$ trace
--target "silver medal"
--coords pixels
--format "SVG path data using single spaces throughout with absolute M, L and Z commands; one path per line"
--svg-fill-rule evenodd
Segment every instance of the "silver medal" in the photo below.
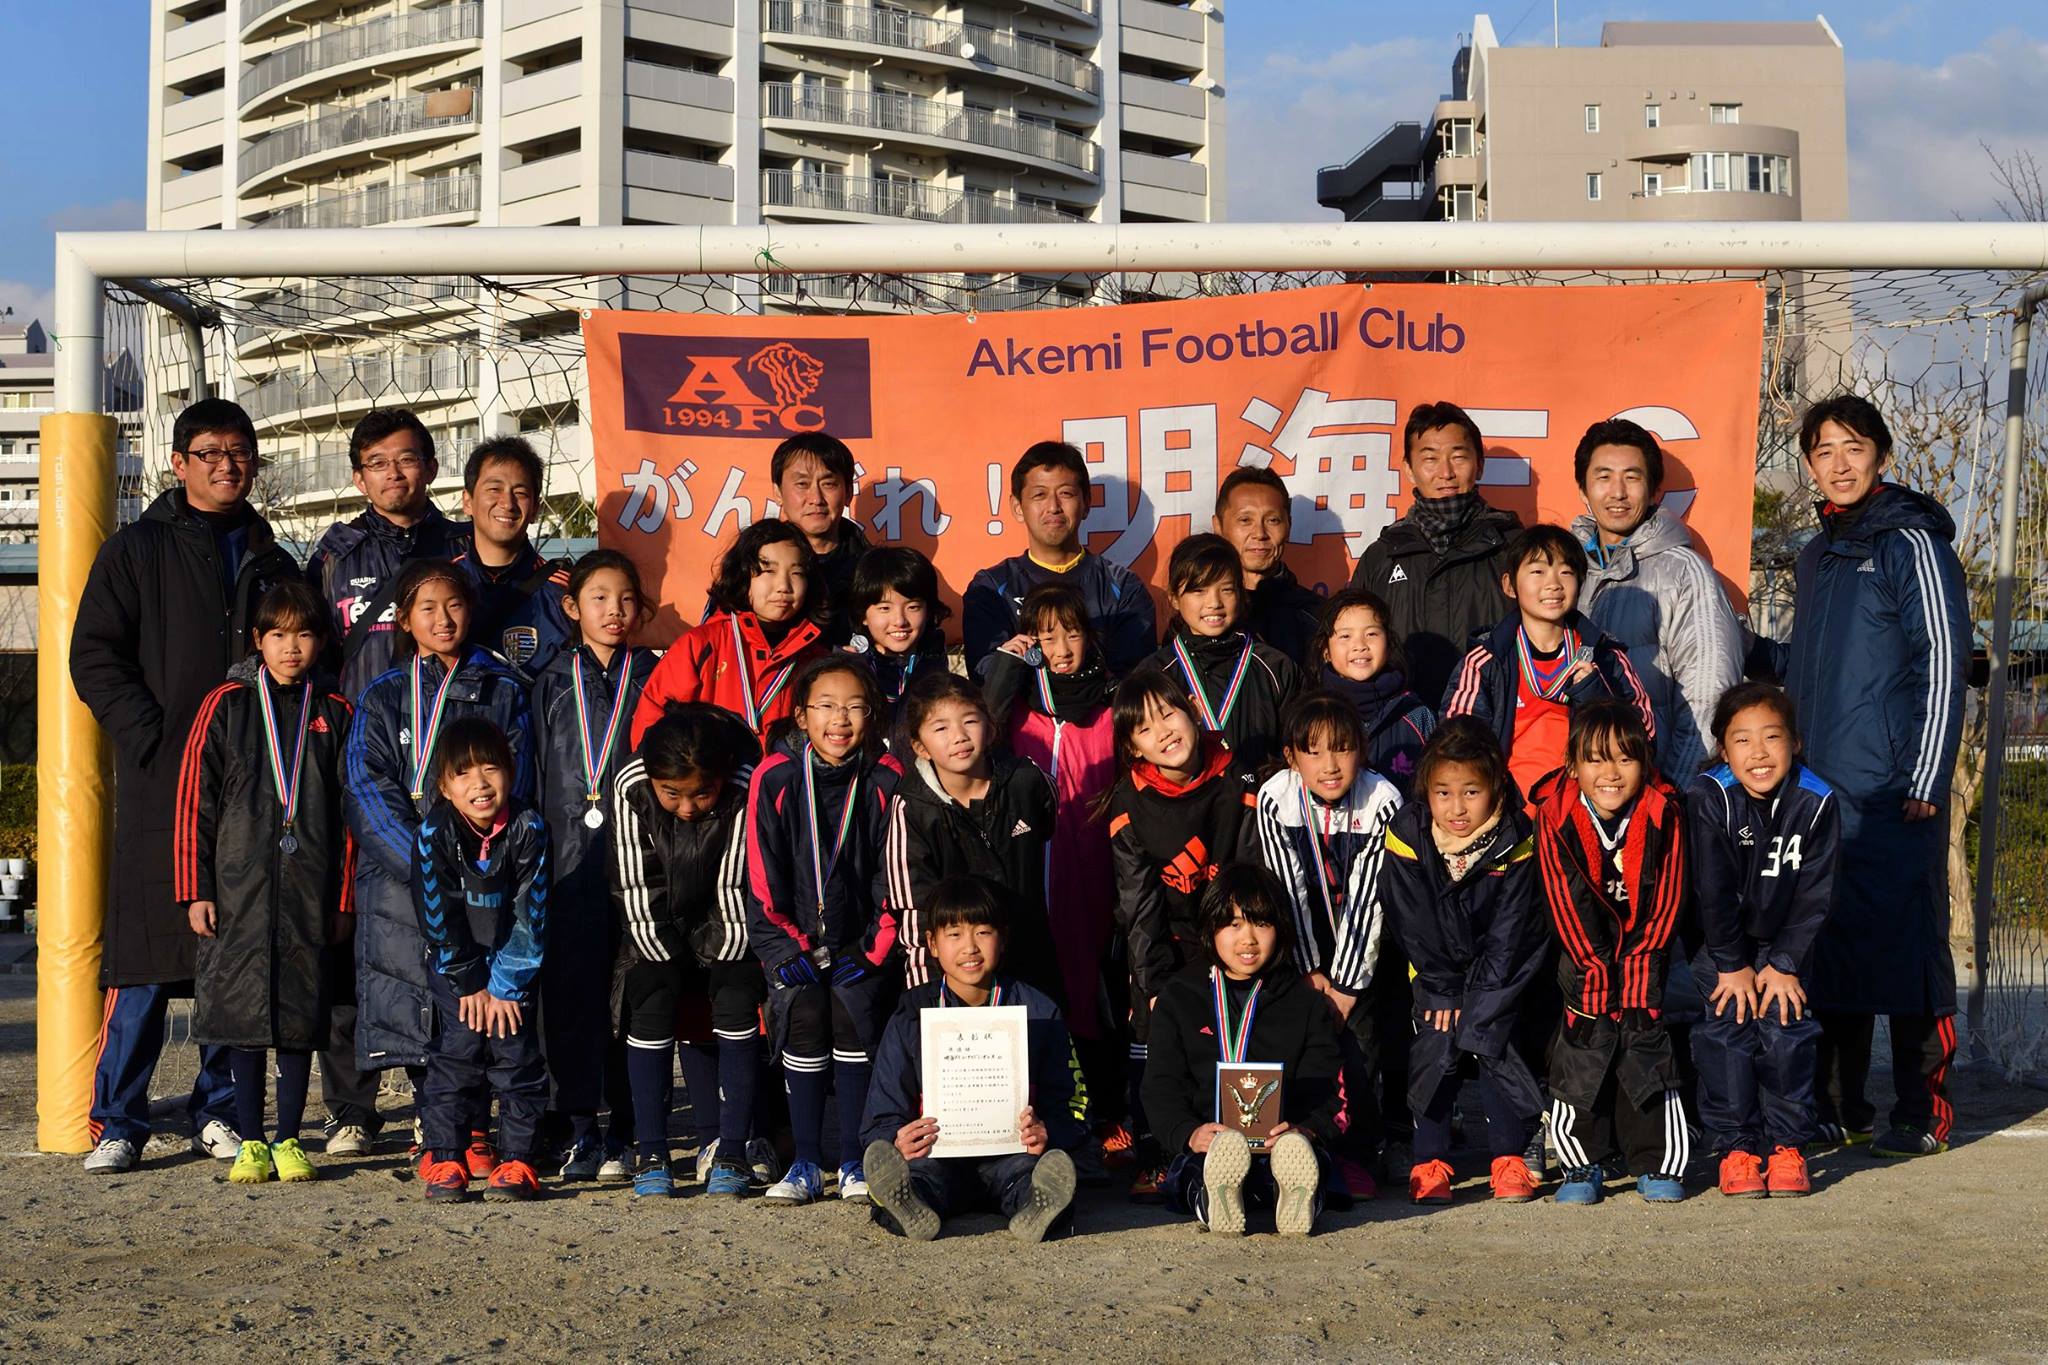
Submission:
M 279 848 L 287 856 L 295 854 L 299 846 L 298 840 L 293 832 L 287 829 L 282 835 L 279 841 Z
M 605 818 L 602 809 L 594 805 L 586 811 L 583 822 L 587 828 L 594 830 L 601 828 Z

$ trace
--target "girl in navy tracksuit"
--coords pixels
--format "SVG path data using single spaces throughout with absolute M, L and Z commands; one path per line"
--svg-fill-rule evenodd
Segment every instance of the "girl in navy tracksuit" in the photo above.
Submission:
M 796 1156 L 785 1174 L 764 1196 L 772 1202 L 801 1206 L 823 1198 L 823 1118 L 828 1084 L 838 1092 L 840 1198 L 865 1201 L 860 1134 L 876 1043 L 898 992 L 899 929 L 896 915 L 880 894 L 884 835 L 896 769 L 882 757 L 877 719 L 883 704 L 871 672 L 847 654 L 832 654 L 803 666 L 791 687 L 794 728 L 780 738 L 752 778 L 748 812 L 749 868 L 754 904 L 752 947 L 768 977 L 768 1023 L 782 1062 Z
M 746 803 L 758 748 L 741 719 L 709 703 L 683 703 L 650 726 L 637 753 L 623 763 L 611 788 L 611 887 L 623 938 L 608 997 L 610 1017 L 623 1028 L 637 1155 L 632 1178 L 636 1197 L 673 1194 L 668 1135 L 673 1067 L 679 1054 L 699 1145 L 697 1170 L 708 1194 L 744 1196 L 751 1176 L 747 1155 L 760 1046 L 759 1010 L 767 995 L 760 966 L 751 953 Z
M 535 679 L 531 691 L 539 803 L 553 840 L 554 892 L 550 950 L 543 966 L 540 995 L 542 1035 L 553 1087 L 553 1109 L 571 1124 L 571 1147 L 561 1173 L 563 1179 L 623 1178 L 626 1112 L 623 1051 L 613 1046 L 607 1003 L 618 938 L 606 883 L 614 828 L 608 801 L 613 779 L 629 755 L 627 727 L 656 655 L 629 645 L 629 637 L 647 614 L 636 565 L 618 551 L 598 550 L 581 557 L 570 573 L 560 601 L 578 636 L 573 648 L 557 650 Z M 609 1144 L 599 1146 L 596 1115 L 608 1092 L 615 1118 Z
M 1724 1195 L 1805 1195 L 1811 1188 L 1801 1148 L 1816 1136 L 1816 1069 L 1821 1030 L 1807 1006 L 1806 985 L 1814 944 L 1832 909 L 1839 838 L 1838 806 L 1829 785 L 1801 763 L 1792 701 L 1773 684 L 1745 683 L 1729 690 L 1717 705 L 1711 729 L 1722 760 L 1692 783 L 1686 800 L 1702 946 L 1691 964 L 1708 1012 L 1692 1030 L 1692 1049 L 1699 1069 L 1701 1118 L 1713 1148 L 1725 1152 L 1718 1179 Z
M 1438 722 L 1430 706 L 1408 689 L 1400 643 L 1391 626 L 1391 609 L 1376 593 L 1348 587 L 1332 595 L 1322 610 L 1319 626 L 1311 644 L 1311 666 L 1319 669 L 1319 686 L 1344 698 L 1355 707 L 1366 732 L 1365 761 L 1373 770 L 1394 784 L 1404 800 L 1411 796 L 1413 776 L 1422 753 Z
M 1397 814 L 1387 832 L 1381 887 L 1386 910 L 1408 948 L 1414 974 L 1414 1022 L 1406 1072 L 1415 1124 L 1409 1198 L 1420 1205 L 1451 1202 L 1451 1115 L 1462 1076 L 1476 1070 L 1492 1160 L 1490 1182 L 1494 1199 L 1521 1203 L 1533 1198 L 1539 1181 L 1522 1154 L 1538 1122 L 1542 1096 L 1536 1079 L 1514 1042 L 1524 993 L 1546 964 L 1546 921 L 1538 897 L 1531 825 L 1507 777 L 1504 758 L 1493 735 L 1477 720 L 1456 717 L 1436 732 L 1416 771 L 1417 796 Z
M 952 613 L 940 596 L 936 568 L 923 553 L 907 546 L 882 546 L 865 551 L 855 565 L 846 603 L 833 603 L 852 624 L 852 636 L 845 649 L 859 657 L 873 671 L 884 705 L 874 722 L 885 743 L 894 748 L 896 723 L 906 690 L 918 676 L 947 669 L 943 625 Z
M 420 560 L 407 565 L 394 588 L 396 666 L 370 682 L 358 703 L 345 754 L 348 818 L 358 851 L 355 882 L 357 989 L 356 1044 L 359 1064 L 368 1072 L 404 1065 L 413 1075 L 416 1090 L 423 1081 L 435 1005 L 412 895 L 415 837 L 420 821 L 438 798 L 433 783 L 435 746 L 443 729 L 458 719 L 487 719 L 505 734 L 512 752 L 511 797 L 528 801 L 533 790 L 533 746 L 527 689 L 519 675 L 494 655 L 467 642 L 475 604 L 470 576 L 444 560 Z M 471 1118 L 476 1137 L 469 1155 L 472 1173 L 487 1175 L 496 1161 L 486 1134 L 488 1099 Z

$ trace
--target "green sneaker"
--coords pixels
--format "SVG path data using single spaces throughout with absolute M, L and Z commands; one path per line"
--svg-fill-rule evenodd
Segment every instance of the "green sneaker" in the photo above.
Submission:
M 316 1178 L 316 1171 L 297 1138 L 291 1138 L 279 1142 L 272 1147 L 270 1153 L 277 1179 L 282 1182 L 294 1182 L 309 1181 Z
M 268 1182 L 276 1178 L 271 1148 L 261 1140 L 245 1139 L 241 1143 L 228 1176 L 229 1182 L 239 1184 L 255 1184 Z

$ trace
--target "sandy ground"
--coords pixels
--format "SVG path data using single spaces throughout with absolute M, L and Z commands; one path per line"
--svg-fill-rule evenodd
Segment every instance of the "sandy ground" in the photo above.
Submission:
M 2036 1359 L 2048 1348 L 2048 1096 L 1967 1077 L 1959 1086 L 1960 1146 L 1949 1156 L 1897 1165 L 1847 1153 L 1816 1157 L 1817 1194 L 1808 1200 L 1731 1201 L 1705 1190 L 1676 1207 L 1648 1207 L 1625 1189 L 1599 1208 L 1494 1207 L 1478 1198 L 1425 1214 L 1390 1196 L 1329 1220 L 1311 1240 L 1221 1239 L 1116 1195 L 1084 1193 L 1075 1236 L 1035 1248 L 1014 1244 L 991 1217 L 967 1221 L 927 1246 L 888 1237 L 848 1205 L 786 1210 L 688 1195 L 659 1205 L 636 1204 L 625 1191 L 584 1186 L 532 1206 L 425 1207 L 396 1143 L 370 1158 L 325 1162 L 316 1184 L 239 1189 L 224 1182 L 226 1165 L 190 1154 L 180 1132 L 156 1140 L 142 1169 L 122 1177 L 85 1177 L 73 1157 L 33 1155 L 32 978 L 0 977 L 0 1360 L 271 1359 L 317 1351 L 319 1360 L 455 1359 L 487 1356 L 784 1360 L 802 1357 L 1235 1361 L 1464 1359 L 1573 1360 Z

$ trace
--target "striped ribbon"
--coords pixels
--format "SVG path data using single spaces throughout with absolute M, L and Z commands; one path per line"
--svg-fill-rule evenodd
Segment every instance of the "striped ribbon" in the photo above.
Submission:
M 1539 674 L 1534 661 L 1534 651 L 1524 627 L 1518 627 L 1519 647 L 1518 651 L 1523 678 L 1533 695 L 1545 700 L 1554 700 L 1563 694 L 1569 674 L 1581 647 L 1580 636 L 1574 631 L 1566 627 L 1563 645 L 1555 667 Z
M 1202 713 L 1205 728 L 1212 732 L 1221 733 L 1238 703 L 1253 651 L 1253 639 L 1246 633 L 1243 648 L 1219 707 L 1212 706 L 1203 685 L 1200 672 L 1178 634 L 1172 644 L 1177 658 L 1189 682 L 1191 696 Z
M 990 997 L 987 1003 L 987 1007 L 994 1007 L 1001 1004 L 1001 987 L 999 983 L 992 983 Z M 942 978 L 939 991 L 941 1007 L 950 1006 L 957 1003 L 946 988 Z
M 410 694 L 414 757 L 411 795 L 417 801 L 424 796 L 434 744 L 440 728 L 448 693 L 458 669 L 449 668 L 435 692 L 430 715 L 425 715 L 423 673 L 424 657 L 415 653 L 410 666 Z
M 741 688 L 745 717 L 750 727 L 757 732 L 761 729 L 763 716 L 789 680 L 796 666 L 794 661 L 786 665 L 769 679 L 757 702 L 752 685 L 750 662 L 737 614 L 729 618 L 735 651 L 737 669 Z
M 282 808 L 284 830 L 289 834 L 294 821 L 300 789 L 303 762 L 310 717 L 312 691 L 310 683 L 303 684 L 304 695 L 299 715 L 293 757 L 288 775 L 285 768 L 279 731 L 270 694 L 270 680 L 266 668 L 258 677 L 258 691 L 268 757 Z
M 854 818 L 860 787 L 858 774 L 851 780 L 829 861 L 823 855 L 816 793 L 813 748 L 807 743 L 804 748 L 804 788 L 808 819 L 809 849 L 813 870 L 817 909 L 822 921 L 827 880 L 835 869 Z
M 1315 811 L 1317 804 L 1309 795 L 1306 782 L 1302 781 L 1298 793 L 1319 889 L 1329 922 L 1334 927 L 1338 921 L 1334 895 L 1336 882 L 1333 865 L 1334 861 L 1328 846 L 1329 830 L 1327 820 L 1319 821 Z
M 1212 968 L 1211 973 L 1219 1046 L 1222 1052 L 1221 1061 L 1228 1066 L 1244 1062 L 1263 981 L 1255 982 L 1246 1001 L 1243 1015 L 1235 1026 L 1230 1021 L 1229 1003 L 1224 974 L 1220 968 Z
M 629 694 L 634 660 L 630 650 L 626 650 L 621 677 L 605 727 L 601 745 L 594 750 L 591 741 L 593 730 L 590 720 L 587 689 L 582 668 L 582 652 L 578 650 L 572 662 L 572 684 L 576 705 L 579 738 L 586 779 L 588 801 L 594 806 L 601 800 L 602 774 L 611 754 L 625 708 L 624 701 Z

